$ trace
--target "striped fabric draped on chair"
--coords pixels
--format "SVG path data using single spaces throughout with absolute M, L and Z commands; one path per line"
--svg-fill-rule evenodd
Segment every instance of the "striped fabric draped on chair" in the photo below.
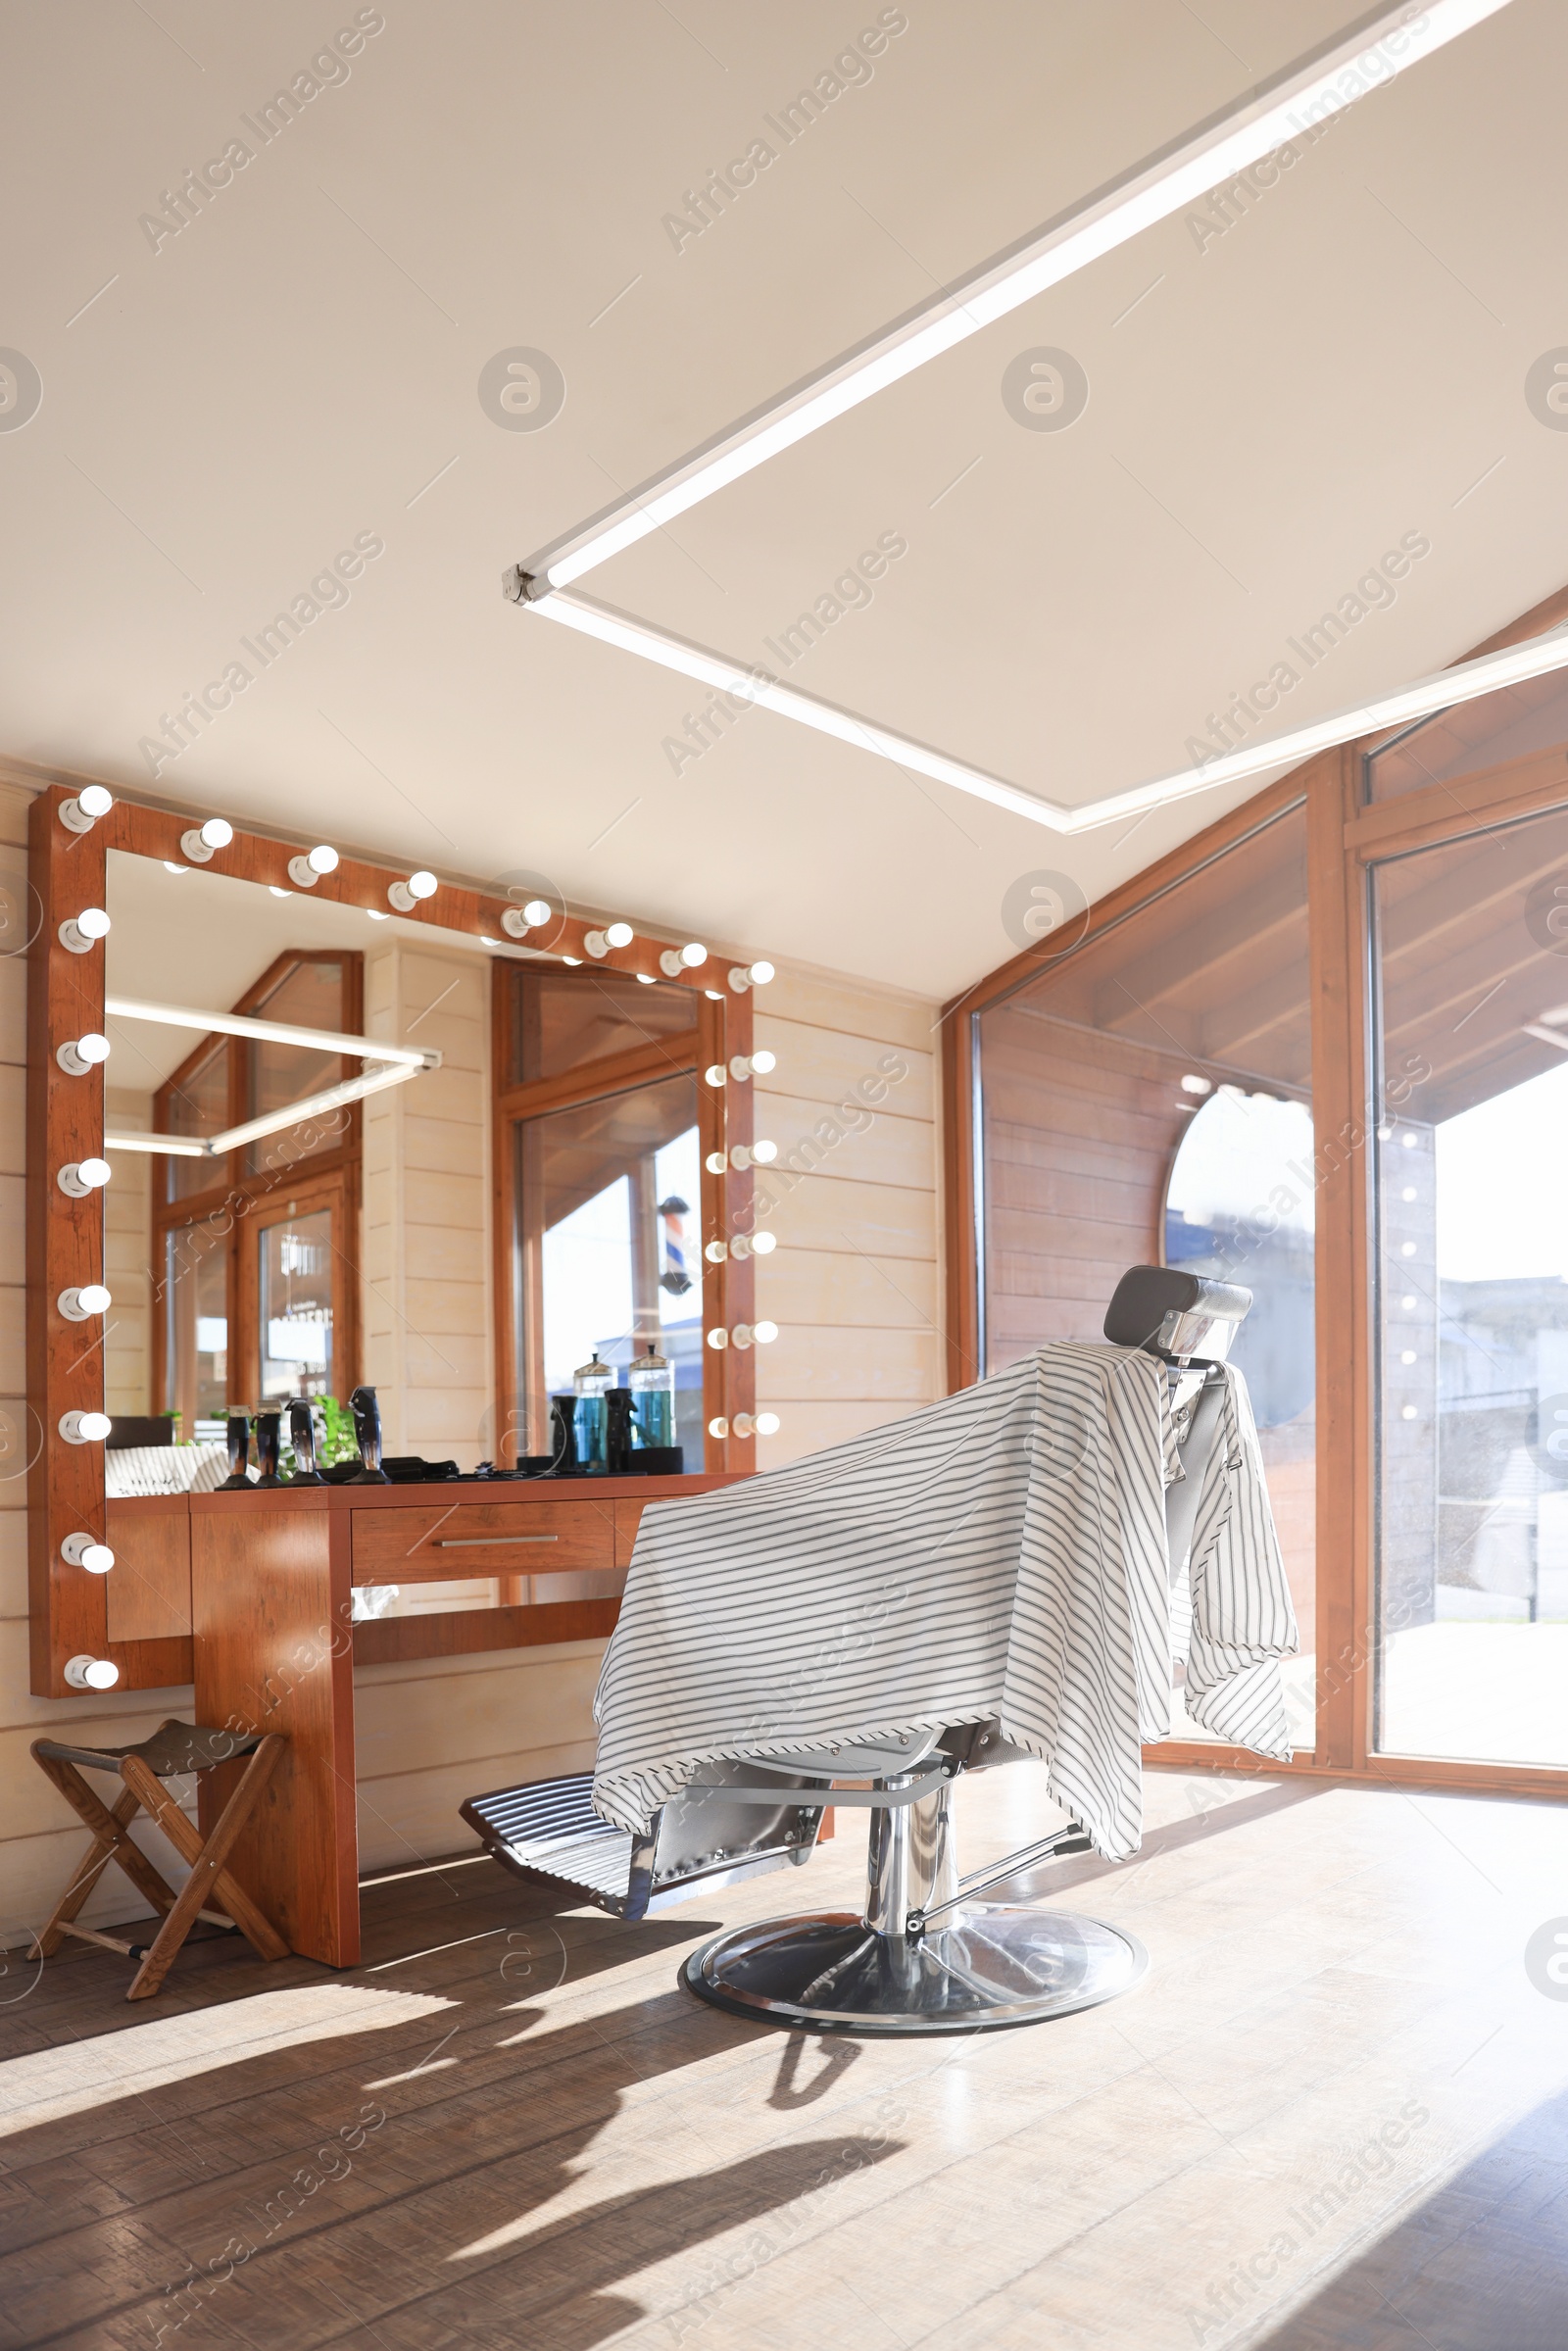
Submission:
M 595 1704 L 601 1732 L 593 1803 L 606 1820 L 637 1830 L 707 1762 L 999 1719 L 1003 1735 L 1047 1764 L 1052 1794 L 1110 1859 L 1136 1853 L 1142 1837 L 1141 1745 L 1170 1732 L 1172 1617 L 1163 1490 L 1180 1475 L 1164 1364 L 1139 1349 L 1063 1343 L 905 1419 L 734 1488 L 646 1508 Z M 1192 1549 L 1187 1707 L 1206 1729 L 1276 1758 L 1290 1754 L 1278 1659 L 1296 1650 L 1297 1633 L 1244 1382 L 1227 1369 L 1223 1431 L 1208 1459 Z

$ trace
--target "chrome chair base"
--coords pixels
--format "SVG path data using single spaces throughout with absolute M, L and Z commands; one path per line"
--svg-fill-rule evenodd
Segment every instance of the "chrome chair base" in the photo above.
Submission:
M 733 1930 L 705 1944 L 687 1959 L 680 1974 L 689 1990 L 729 2013 L 781 2027 L 874 2035 L 954 2033 L 1032 2024 L 1087 2008 L 1128 1991 L 1148 1972 L 1149 1954 L 1135 1936 L 1108 1924 L 1068 1912 L 974 1902 L 917 1936 L 885 1935 L 848 1913 L 805 1915 Z

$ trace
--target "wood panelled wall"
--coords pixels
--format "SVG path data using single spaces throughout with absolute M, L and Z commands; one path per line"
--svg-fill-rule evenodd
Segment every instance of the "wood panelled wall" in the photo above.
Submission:
M 988 1369 L 999 1370 L 1041 1344 L 1100 1339 L 1107 1301 L 1129 1264 L 1159 1261 L 1158 1215 L 1171 1156 L 1187 1122 L 1177 1086 L 1188 1060 L 1075 1027 L 1016 1000 L 988 1015 L 986 1037 Z
M 491 1297 L 489 997 L 489 958 L 433 939 L 428 946 L 391 940 L 367 954 L 365 975 L 366 1034 L 434 1047 L 444 1054 L 441 1067 L 364 1103 L 364 1178 L 361 1234 L 364 1378 L 379 1390 L 386 1451 L 455 1459 L 468 1469 L 495 1450 L 489 1413 L 494 1353 Z
M 780 1430 L 758 1443 L 758 1467 L 765 1470 L 897 1418 L 946 1393 L 943 1359 L 936 1064 L 938 1006 L 920 1000 L 784 966 L 757 998 L 756 1046 L 775 1052 L 778 1066 L 757 1084 L 757 1133 L 777 1143 L 780 1157 L 757 1179 L 757 1226 L 777 1236 L 778 1248 L 757 1262 L 757 1312 L 780 1325 L 780 1338 L 757 1355 L 759 1408 L 778 1413 Z

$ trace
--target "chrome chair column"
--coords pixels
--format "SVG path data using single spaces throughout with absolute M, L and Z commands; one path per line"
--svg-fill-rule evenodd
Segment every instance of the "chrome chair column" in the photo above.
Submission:
M 956 1876 L 950 1781 L 908 1799 L 907 1789 L 930 1776 L 916 1769 L 936 1742 L 924 1739 L 901 1771 L 886 1773 L 869 1790 L 833 1788 L 822 1800 L 870 1809 L 864 1915 L 824 1913 L 772 1921 L 721 1935 L 690 1956 L 681 1972 L 688 1988 L 721 2009 L 778 2026 L 886 2035 L 959 2033 L 1038 2022 L 1097 2004 L 1131 1988 L 1149 1967 L 1143 1944 L 1124 1931 L 1082 1915 L 973 1901 Z M 1066 1849 L 1085 1849 L 1088 1841 L 1072 1825 L 968 1882 L 975 1891 Z M 853 1770 L 853 1751 L 838 1751 L 828 1769 Z M 813 1759 L 791 1757 L 797 1771 L 810 1771 Z

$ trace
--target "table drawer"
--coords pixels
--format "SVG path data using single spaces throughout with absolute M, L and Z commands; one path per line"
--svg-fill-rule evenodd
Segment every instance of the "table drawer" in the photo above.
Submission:
M 354 1583 L 416 1582 L 496 1575 L 536 1577 L 608 1570 L 615 1565 L 612 1511 L 592 1502 L 509 1504 L 498 1500 L 444 1504 L 433 1502 L 411 1507 L 354 1509 L 352 1542 Z

